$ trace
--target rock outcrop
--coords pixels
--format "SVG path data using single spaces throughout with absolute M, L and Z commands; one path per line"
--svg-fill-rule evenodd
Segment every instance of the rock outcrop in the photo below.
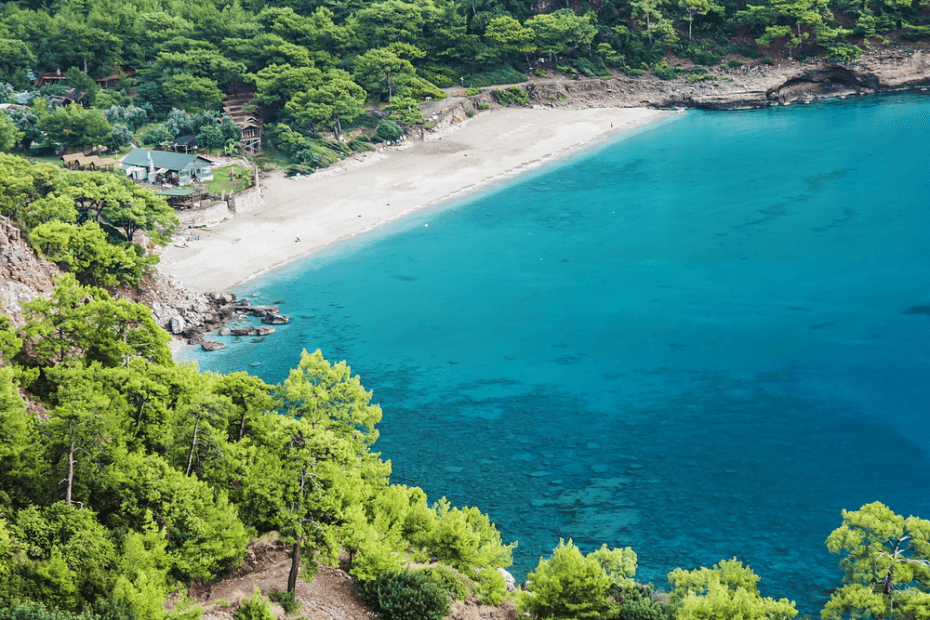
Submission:
M 14 325 L 21 326 L 25 323 L 22 304 L 38 297 L 49 297 L 54 289 L 54 277 L 61 272 L 55 264 L 45 259 L 37 257 L 22 235 L 21 231 L 7 217 L 0 217 L 0 312 L 10 317 Z
M 774 66 L 748 65 L 716 72 L 720 79 L 689 82 L 683 79 L 662 80 L 653 75 L 638 77 L 619 76 L 606 80 L 595 78 L 578 79 L 562 78 L 531 79 L 529 83 L 521 85 L 530 94 L 530 104 L 536 106 L 582 109 L 596 107 L 649 107 L 665 109 L 692 108 L 715 110 L 734 110 L 812 102 L 823 98 L 905 91 L 930 91 L 930 51 L 918 50 L 910 53 L 896 50 L 871 53 L 850 64 L 824 61 L 807 63 L 787 62 Z M 437 117 L 433 132 L 441 132 L 478 110 L 477 104 L 497 105 L 490 88 L 479 95 L 455 101 Z

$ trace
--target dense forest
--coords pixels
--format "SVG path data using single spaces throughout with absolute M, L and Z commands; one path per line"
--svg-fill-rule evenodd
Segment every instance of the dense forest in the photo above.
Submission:
M 405 0 L 325 2 L 247 0 L 243 2 L 153 0 L 121 2 L 110 0 L 26 0 L 0 3 L 0 99 L 33 107 L 11 112 L 23 150 L 45 139 L 69 149 L 93 145 L 126 146 L 137 132 L 142 143 L 158 145 L 186 131 L 200 134 L 200 145 L 216 151 L 236 142 L 235 126 L 216 127 L 221 102 L 230 93 L 255 90 L 252 105 L 263 113 L 267 143 L 298 171 L 310 171 L 349 153 L 369 149 L 371 140 L 393 140 L 402 136 L 402 127 L 424 121 L 416 103 L 445 96 L 442 88 L 514 83 L 558 73 L 578 77 L 653 74 L 663 79 L 699 80 L 726 57 L 738 64 L 749 58 L 768 64 L 787 57 L 802 61 L 813 56 L 851 63 L 867 49 L 892 45 L 913 51 L 930 40 L 930 0 L 596 0 L 591 2 L 494 0 Z M 60 111 L 48 97 L 67 91 L 83 93 L 82 104 L 104 112 L 105 120 L 81 110 Z M 197 117 L 185 123 L 168 117 L 175 108 Z M 59 73 L 36 90 L 33 79 L 51 71 Z M 102 90 L 91 78 L 113 77 Z M 343 139 L 346 129 L 368 129 Z M 378 117 L 364 112 L 374 103 Z

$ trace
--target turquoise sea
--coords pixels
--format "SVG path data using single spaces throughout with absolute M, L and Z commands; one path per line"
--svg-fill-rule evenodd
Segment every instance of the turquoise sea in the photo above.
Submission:
M 666 586 L 665 573 L 676 567 L 694 568 L 737 556 L 761 575 L 763 595 L 794 598 L 802 612 L 816 613 L 843 576 L 823 541 L 841 522 L 840 511 L 880 500 L 900 514 L 930 515 L 930 98 L 906 95 L 729 113 L 689 112 L 447 205 L 436 207 L 240 286 L 236 291 L 256 303 L 278 303 L 292 321 L 261 343 L 227 338 L 228 349 L 217 353 L 186 352 L 206 370 L 254 372 L 269 382 L 282 381 L 304 347 L 350 364 L 385 412 L 376 449 L 393 462 L 393 479 L 489 512 L 507 541 L 519 540 L 513 571 L 519 581 L 564 537 L 589 550 L 601 545 L 630 546 L 640 555 L 638 579 Z

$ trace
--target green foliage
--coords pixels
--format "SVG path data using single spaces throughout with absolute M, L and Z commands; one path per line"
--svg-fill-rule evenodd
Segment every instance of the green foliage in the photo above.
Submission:
M 419 569 L 415 572 L 423 575 L 428 579 L 438 585 L 453 598 L 459 601 L 464 601 L 467 596 L 471 593 L 472 587 L 472 581 L 453 568 L 442 564 Z
M 827 44 L 828 52 L 825 58 L 847 63 L 855 61 L 862 55 L 863 51 L 860 47 L 842 42 Z
M 533 617 L 567 619 L 598 618 L 616 613 L 617 605 L 610 595 L 611 588 L 614 582 L 596 557 L 583 555 L 570 539 L 567 544 L 562 540 L 548 559 L 541 559 L 536 569 L 527 576 L 531 584 L 528 595 L 523 596 L 519 601 L 520 608 L 529 612 Z
M 409 97 L 396 97 L 384 108 L 391 112 L 391 120 L 399 124 L 411 125 L 423 122 L 423 117 L 415 100 Z
M 675 620 L 679 607 L 677 603 L 669 601 L 667 595 L 655 592 L 653 586 L 627 582 L 620 587 L 617 597 L 621 602 L 621 608 L 616 620 Z
M 7 114 L 0 114 L 0 150 L 9 150 L 24 138 L 25 132 L 20 130 L 13 121 Z
M 479 95 L 481 91 L 479 87 L 474 86 L 470 86 L 472 87 L 467 88 L 465 92 L 465 96 L 468 97 Z
M 485 568 L 478 572 L 477 581 L 477 593 L 481 596 L 480 600 L 480 604 L 496 606 L 500 605 L 506 593 L 506 582 L 502 574 L 495 568 Z
M 676 79 L 681 75 L 681 71 L 679 68 L 669 67 L 664 61 L 655 67 L 654 68 L 654 72 L 659 79 L 668 80 Z
M 480 88 L 497 85 L 518 84 L 526 81 L 526 77 L 521 73 L 509 65 L 505 65 L 498 69 L 472 74 L 464 80 L 464 86 Z
M 434 509 L 439 521 L 424 535 L 429 551 L 442 562 L 463 571 L 484 567 L 506 567 L 512 565 L 512 550 L 515 545 L 503 545 L 499 533 L 488 517 L 475 507 L 453 508 L 445 498 L 440 498 Z
M 529 101 L 529 96 L 525 89 L 515 86 L 511 86 L 505 90 L 495 89 L 492 92 L 498 103 L 505 106 L 513 104 L 518 105 L 528 105 Z
M 402 572 L 383 575 L 377 579 L 361 583 L 358 590 L 363 601 L 384 620 L 440 620 L 448 614 L 450 609 L 449 597 L 441 587 L 420 573 L 412 572 Z
M 794 603 L 786 599 L 777 600 L 761 596 L 757 588 L 759 578 L 751 569 L 735 559 L 722 561 L 710 569 L 704 567 L 691 571 L 676 569 L 668 574 L 668 579 L 673 584 L 672 599 L 681 605 L 677 615 L 678 620 L 783 620 L 798 615 Z
M 67 105 L 56 110 L 39 121 L 39 128 L 47 134 L 50 139 L 69 149 L 79 149 L 103 143 L 108 139 L 112 128 L 100 111 L 95 109 L 85 109 L 77 105 Z
M 130 245 L 123 246 L 110 244 L 107 236 L 96 222 L 87 222 L 78 227 L 62 222 L 49 222 L 38 225 L 32 232 L 31 239 L 37 250 L 64 270 L 74 274 L 80 283 L 98 286 L 110 286 L 126 284 L 138 285 L 151 262 L 148 258 L 137 254 Z
M 31 600 L 44 602 L 69 611 L 79 611 L 90 603 L 106 595 L 110 581 L 110 573 L 116 562 L 116 551 L 109 532 L 96 522 L 96 513 L 60 502 L 43 509 L 32 507 L 19 511 L 10 533 L 26 550 L 25 557 L 15 566 L 9 587 L 15 595 Z
M 844 584 L 832 594 L 822 613 L 824 620 L 838 620 L 848 616 L 854 618 L 869 616 L 878 619 L 897 619 L 925 618 L 930 606 L 930 521 L 911 516 L 906 518 L 896 514 L 880 502 L 863 505 L 858 511 L 842 511 L 843 523 L 826 540 L 827 548 L 833 553 L 842 554 L 840 565 L 844 572 Z
M 68 361 L 79 361 L 85 364 L 97 362 L 109 367 L 126 365 L 132 357 L 138 357 L 163 364 L 172 358 L 167 346 L 170 336 L 155 324 L 148 309 L 126 299 L 114 300 L 105 290 L 89 287 L 81 287 L 73 275 L 67 274 L 58 278 L 55 291 L 49 300 L 39 298 L 24 305 L 27 323 L 23 334 L 33 342 L 29 350 L 23 353 L 32 363 L 49 366 Z
M 43 603 L 31 601 L 17 601 L 6 607 L 0 607 L 0 620 L 101 620 L 99 616 L 87 611 L 78 614 L 54 608 L 49 609 Z
M 378 125 L 373 139 L 378 142 L 390 141 L 394 141 L 400 138 L 404 135 L 404 130 L 394 122 L 390 120 L 383 120 Z
M 238 608 L 234 615 L 235 620 L 276 620 L 274 614 L 268 601 L 261 593 L 258 587 L 255 585 L 252 595 L 241 600 Z
M 291 614 L 295 613 L 299 608 L 299 604 L 293 592 L 288 592 L 277 589 L 272 589 L 269 593 L 269 598 L 272 602 L 276 603 L 282 607 L 286 613 Z

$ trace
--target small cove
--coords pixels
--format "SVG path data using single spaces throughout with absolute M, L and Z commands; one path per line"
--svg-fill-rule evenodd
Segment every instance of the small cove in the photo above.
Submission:
M 488 511 L 507 541 L 519 540 L 513 571 L 519 580 L 564 536 L 583 547 L 632 546 L 639 555 L 639 579 L 663 586 L 671 568 L 707 565 L 736 556 L 762 576 L 762 594 L 796 599 L 802 612 L 816 612 L 842 576 L 822 542 L 840 522 L 840 512 L 878 499 L 899 513 L 930 517 L 927 477 L 930 430 L 927 402 L 930 352 L 930 254 L 925 250 L 930 231 L 930 100 L 911 95 L 732 113 L 693 113 L 587 151 L 450 205 L 427 211 L 251 282 L 235 291 L 260 303 L 278 302 L 293 322 L 258 344 L 244 338 L 218 353 L 185 352 L 209 371 L 248 370 L 273 383 L 282 380 L 303 349 L 320 349 L 331 362 L 346 359 L 385 411 L 376 448 L 394 463 L 394 480 Z

